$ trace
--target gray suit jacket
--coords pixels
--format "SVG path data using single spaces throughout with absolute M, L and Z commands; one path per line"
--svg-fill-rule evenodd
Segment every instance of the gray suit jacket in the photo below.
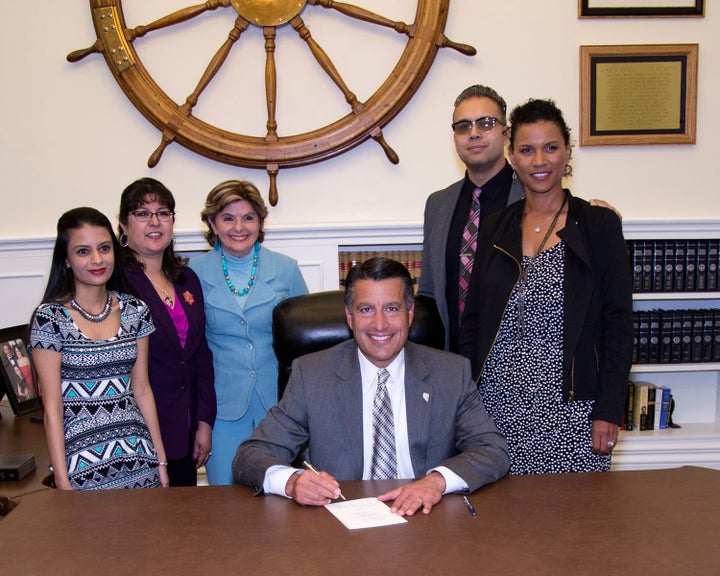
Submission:
M 446 342 L 444 347 L 449 348 L 449 320 L 448 305 L 446 299 L 446 253 L 449 230 L 455 208 L 464 183 L 464 178 L 443 189 L 433 193 L 427 198 L 424 215 L 424 226 L 422 266 L 421 275 L 418 285 L 418 293 L 431 297 L 436 301 L 439 313 L 445 327 Z M 507 205 L 524 198 L 524 192 L 522 184 L 519 179 L 513 179 L 509 192 Z
M 363 459 L 362 385 L 357 347 L 353 339 L 326 350 L 308 355 L 294 361 L 290 381 L 280 402 L 270 410 L 250 437 L 240 445 L 233 463 L 233 475 L 236 482 L 252 486 L 257 493 L 261 492 L 266 470 L 271 466 L 290 464 L 307 441 L 307 456 L 317 469 L 326 471 L 338 480 L 362 480 Z M 405 377 L 409 446 L 415 477 L 423 477 L 433 466 L 444 465 L 461 477 L 472 491 L 505 475 L 510 465 L 506 442 L 487 413 L 471 376 L 469 361 L 460 356 L 407 342 L 405 349 Z

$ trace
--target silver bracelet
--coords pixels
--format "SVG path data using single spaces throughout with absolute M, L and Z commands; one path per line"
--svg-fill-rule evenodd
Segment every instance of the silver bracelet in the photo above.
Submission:
M 158 461 L 158 466 L 163 466 L 167 467 L 168 466 L 168 462 L 166 461 L 164 462 Z

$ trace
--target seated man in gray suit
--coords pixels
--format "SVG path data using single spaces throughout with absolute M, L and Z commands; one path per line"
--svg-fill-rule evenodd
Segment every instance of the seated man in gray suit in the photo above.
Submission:
M 324 505 L 340 496 L 339 481 L 380 478 L 415 479 L 378 497 L 381 501 L 392 501 L 392 512 L 410 516 L 420 509 L 427 515 L 447 492 L 471 492 L 504 476 L 510 467 L 506 443 L 486 411 L 471 375 L 469 362 L 460 356 L 407 342 L 414 311 L 414 300 L 411 276 L 400 263 L 384 258 L 372 258 L 350 270 L 346 280 L 345 311 L 354 339 L 296 360 L 282 400 L 269 411 L 249 439 L 240 444 L 233 463 L 234 481 L 253 487 L 256 492 L 284 495 L 306 505 Z M 321 474 L 298 470 L 289 466 L 307 442 L 307 457 Z

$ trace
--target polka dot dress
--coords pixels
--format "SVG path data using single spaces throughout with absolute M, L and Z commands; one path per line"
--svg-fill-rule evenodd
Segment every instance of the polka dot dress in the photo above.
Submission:
M 482 373 L 480 391 L 487 409 L 507 439 L 511 461 L 510 474 L 527 474 L 602 471 L 610 470 L 610 457 L 591 453 L 591 422 L 589 417 L 594 401 L 565 402 L 562 397 L 563 289 L 565 250 L 562 242 L 538 254 L 524 282 L 519 282 L 513 290 L 495 342 Z M 523 268 L 528 266 L 531 258 L 523 257 Z

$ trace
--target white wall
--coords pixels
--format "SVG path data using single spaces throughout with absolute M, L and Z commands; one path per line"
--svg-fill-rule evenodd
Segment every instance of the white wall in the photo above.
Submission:
M 572 190 L 581 197 L 602 197 L 621 209 L 626 218 L 659 217 L 717 217 L 720 213 L 716 183 L 720 174 L 716 137 L 720 130 L 720 74 L 720 18 L 716 2 L 707 1 L 705 19 L 577 19 L 577 0 L 451 0 L 446 33 L 453 40 L 474 45 L 479 52 L 473 59 L 443 48 L 414 99 L 383 132 L 401 158 L 399 166 L 389 164 L 377 143 L 371 141 L 339 157 L 313 166 L 288 170 L 279 175 L 280 203 L 270 211 L 269 227 L 351 222 L 372 225 L 421 221 L 425 196 L 463 175 L 455 157 L 449 125 L 454 97 L 468 84 L 479 82 L 491 85 L 503 93 L 511 106 L 531 96 L 555 98 L 578 136 L 580 44 L 700 43 L 697 145 L 576 147 Z M 119 89 L 100 55 L 92 55 L 78 64 L 67 63 L 65 55 L 96 40 L 87 0 L 63 0 L 32 5 L 5 0 L 0 7 L 3 88 L 0 92 L 0 157 L 3 179 L 3 209 L 0 213 L 0 239 L 53 236 L 58 214 L 74 205 L 92 204 L 114 217 L 121 188 L 136 178 L 148 174 L 164 181 L 178 198 L 178 231 L 197 231 L 200 227 L 198 215 L 206 192 L 221 179 L 249 178 L 267 190 L 266 172 L 227 166 L 193 155 L 176 144 L 167 149 L 158 167 L 150 171 L 145 162 L 160 141 L 159 133 L 135 110 Z M 403 44 L 398 34 L 341 18 L 321 8 L 308 6 L 303 16 L 316 39 L 322 43 L 352 89 L 366 100 L 392 66 Z M 200 25 L 153 34 L 135 43 L 144 63 L 173 97 L 181 102 L 192 90 L 210 56 L 226 37 L 233 19 L 229 8 L 210 13 Z M 291 27 L 278 31 L 279 129 L 297 131 L 318 127 L 347 113 L 343 98 L 317 70 Z M 262 74 L 264 55 L 261 30 L 251 27 L 236 45 L 233 57 L 197 112 L 213 122 L 243 133 L 262 134 L 265 120 Z M 124 0 L 127 24 L 136 25 L 191 3 L 186 0 Z M 355 0 L 357 4 L 391 17 L 412 21 L 415 0 Z

